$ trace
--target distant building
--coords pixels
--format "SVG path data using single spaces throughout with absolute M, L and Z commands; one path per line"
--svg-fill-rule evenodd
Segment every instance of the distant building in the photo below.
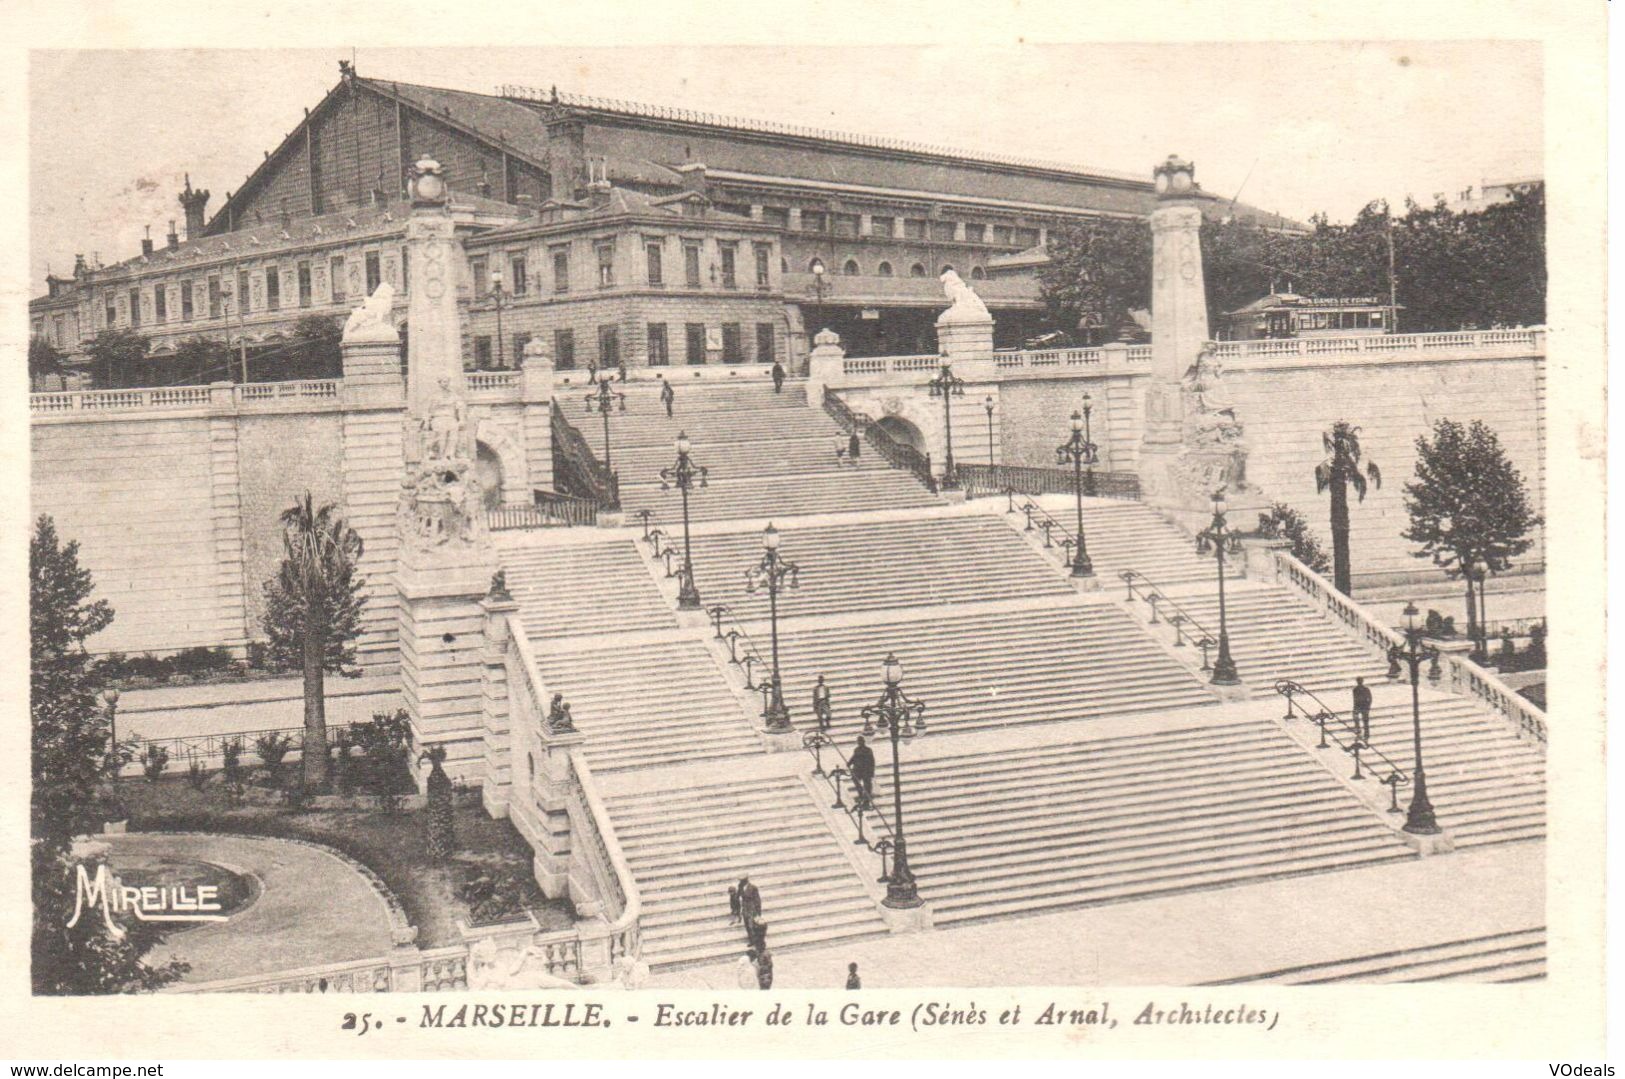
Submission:
M 1271 293 L 1223 316 L 1223 337 L 1230 340 L 1332 335 L 1343 337 L 1394 332 L 1396 308 L 1375 297 L 1310 297 L 1289 293 Z
M 1150 179 L 1078 167 L 517 87 L 486 95 L 361 77 L 343 62 L 340 81 L 211 215 L 208 190 L 183 189 L 184 238 L 171 226 L 162 248 L 144 239 L 141 254 L 106 267 L 79 260 L 72 278 L 54 278 L 30 306 L 32 326 L 83 371 L 88 341 L 107 328 L 133 329 L 149 337 L 159 355 L 198 334 L 245 344 L 266 357 L 253 376 L 275 378 L 276 344 L 302 315 L 340 316 L 384 280 L 397 289 L 397 319 L 404 318 L 412 277 L 404 255 L 405 189 L 413 162 L 428 155 L 442 163 L 467 258 L 458 289 L 469 318 L 464 360 L 471 366 L 513 365 L 525 339 L 542 338 L 560 366 L 788 362 L 798 368 L 817 329 L 834 328 L 851 355 L 903 353 L 934 349 L 933 321 L 944 305 L 938 275 L 952 267 L 973 285 L 996 317 L 1000 348 L 1047 330 L 1035 276 L 1051 228 L 1090 216 L 1143 217 L 1154 204 Z M 1279 219 L 1199 192 L 1204 209 L 1275 224 Z
M 1544 180 L 1540 177 L 1525 177 L 1517 179 L 1497 181 L 1485 181 L 1476 188 L 1468 187 L 1456 192 L 1454 196 L 1446 200 L 1448 207 L 1455 212 L 1479 212 L 1491 206 L 1512 201 L 1517 193 L 1529 194 L 1544 188 Z

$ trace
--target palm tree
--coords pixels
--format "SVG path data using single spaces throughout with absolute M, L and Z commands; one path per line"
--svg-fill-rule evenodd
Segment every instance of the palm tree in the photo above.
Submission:
M 281 514 L 285 553 L 277 576 L 266 583 L 265 625 L 273 654 L 284 663 L 301 666 L 304 682 L 304 738 L 301 756 L 304 788 L 310 792 L 325 789 L 328 778 L 328 748 L 325 715 L 325 672 L 355 673 L 353 640 L 359 630 L 361 581 L 354 571 L 364 549 L 359 535 L 342 520 L 331 503 L 316 509 L 309 493 Z
M 1334 586 L 1346 595 L 1351 593 L 1348 490 L 1352 488 L 1361 502 L 1365 499 L 1369 484 L 1381 488 L 1381 472 L 1374 462 L 1365 462 L 1363 474 L 1361 466 L 1360 428 L 1341 420 L 1336 422 L 1330 432 L 1323 432 L 1323 446 L 1329 457 L 1315 468 L 1316 493 L 1331 491 L 1330 523 L 1333 546 Z

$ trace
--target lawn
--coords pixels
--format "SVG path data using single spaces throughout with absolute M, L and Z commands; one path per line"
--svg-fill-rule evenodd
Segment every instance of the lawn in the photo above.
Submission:
M 295 810 L 279 805 L 231 804 L 220 786 L 195 787 L 178 775 L 152 783 L 142 779 L 125 779 L 118 790 L 128 812 L 130 831 L 203 831 L 304 839 L 329 845 L 371 869 L 393 891 L 418 932 L 417 943 L 426 948 L 461 942 L 456 922 L 476 923 L 476 905 L 483 916 L 523 906 L 547 929 L 565 928 L 574 923 L 574 911 L 568 902 L 547 900 L 533 882 L 530 848 L 507 821 L 490 819 L 474 798 L 461 799 L 455 813 L 457 853 L 450 865 L 436 863 L 428 853 L 424 810 L 407 808 L 391 813 L 367 806 Z

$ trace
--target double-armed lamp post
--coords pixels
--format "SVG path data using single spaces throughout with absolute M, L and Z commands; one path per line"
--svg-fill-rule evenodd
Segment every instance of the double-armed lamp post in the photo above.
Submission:
M 950 358 L 945 354 L 940 359 L 939 375 L 926 384 L 932 397 L 941 396 L 944 402 L 945 452 L 943 474 L 940 485 L 945 490 L 956 490 L 959 486 L 953 454 L 951 415 L 952 397 L 964 395 L 965 380 L 953 374 Z
M 1197 549 L 1199 554 L 1212 554 L 1216 559 L 1220 623 L 1217 655 L 1210 680 L 1212 685 L 1231 686 L 1240 684 L 1239 675 L 1231 654 L 1228 634 L 1225 589 L 1225 559 L 1227 554 L 1238 554 L 1241 548 L 1240 532 L 1229 526 L 1225 514 L 1227 507 L 1222 487 L 1212 495 L 1214 514 L 1208 528 L 1197 535 Z
M 893 859 L 891 871 L 886 880 L 888 893 L 882 903 L 892 909 L 907 909 L 922 906 L 915 879 L 909 866 L 904 829 L 900 761 L 900 743 L 925 732 L 924 703 L 909 697 L 901 688 L 903 667 L 893 654 L 888 654 L 883 665 L 884 688 L 878 700 L 861 711 L 864 721 L 863 734 L 871 737 L 877 729 L 889 735 L 892 751 L 892 789 L 894 806 L 893 825 Z
M 693 464 L 690 454 L 691 444 L 686 433 L 680 431 L 675 443 L 677 458 L 675 464 L 660 471 L 661 488 L 664 492 L 674 486 L 681 492 L 684 538 L 683 567 L 679 591 L 679 608 L 687 610 L 701 610 L 702 603 L 695 581 L 691 556 L 691 546 L 689 503 L 690 491 L 697 485 L 703 489 L 707 484 L 708 468 Z
M 791 719 L 783 697 L 777 617 L 778 592 L 785 587 L 792 589 L 799 588 L 799 566 L 782 558 L 778 551 L 782 536 L 770 522 L 763 534 L 764 553 L 760 563 L 746 570 L 747 590 L 753 594 L 765 588 L 769 597 L 772 671 L 770 693 L 764 711 L 765 728 L 776 733 L 791 730 Z
M 588 392 L 585 397 L 587 412 L 591 413 L 596 410 L 602 415 L 603 431 L 603 462 L 606 473 L 612 471 L 610 429 L 610 415 L 617 405 L 621 413 L 625 411 L 625 394 L 612 390 L 610 381 L 605 379 L 596 383 L 597 390 Z
M 1069 461 L 1073 464 L 1076 511 L 1076 542 L 1071 574 L 1075 578 L 1088 578 L 1094 576 L 1091 560 L 1087 552 L 1084 530 L 1082 501 L 1085 491 L 1082 469 L 1085 463 L 1092 466 L 1096 458 L 1096 447 L 1087 437 L 1084 417 L 1075 410 L 1071 417 L 1071 433 L 1069 439 L 1056 448 L 1058 462 L 1063 464 Z
M 1440 833 L 1433 807 L 1428 797 L 1424 772 L 1419 697 L 1420 668 L 1423 663 L 1436 663 L 1439 655 L 1438 650 L 1422 645 L 1424 629 L 1416 624 L 1418 610 L 1413 603 L 1408 603 L 1403 613 L 1407 621 L 1404 631 L 1405 645 L 1392 645 L 1388 651 L 1391 668 L 1402 662 L 1409 667 L 1412 692 L 1413 734 L 1413 750 L 1414 754 L 1412 796 L 1403 830 L 1415 835 L 1435 835 Z

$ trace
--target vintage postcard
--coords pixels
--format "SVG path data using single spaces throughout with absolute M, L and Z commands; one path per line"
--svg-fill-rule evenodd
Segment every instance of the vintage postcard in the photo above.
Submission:
M 876 11 L 766 41 L 705 12 L 617 43 L 608 8 L 551 26 L 497 4 L 477 7 L 454 45 L 411 5 L 371 9 L 395 37 L 373 44 L 339 21 L 256 28 L 167 4 L 140 9 L 167 27 L 30 23 L 4 97 L 21 157 L 5 291 L 10 503 L 7 867 L 6 1008 L 19 1061 L 279 1057 L 890 1055 L 1476 1057 L 1600 1062 L 1603 1049 L 1602 16 L 1585 8 L 1461 6 L 1427 27 L 1399 7 L 1247 5 L 1256 23 L 1188 5 L 1121 5 L 1024 33 L 1019 10 L 975 12 L 934 38 Z

